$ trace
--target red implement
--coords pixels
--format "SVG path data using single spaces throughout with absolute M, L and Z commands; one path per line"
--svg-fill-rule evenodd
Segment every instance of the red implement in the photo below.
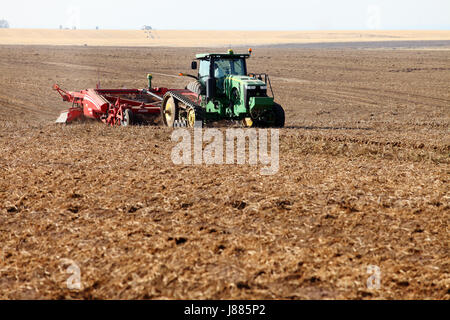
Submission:
M 147 122 L 154 119 L 160 115 L 160 109 L 164 95 L 168 90 L 167 88 L 135 89 L 89 89 L 76 92 L 65 91 L 56 84 L 52 88 L 59 93 L 64 101 L 72 103 L 72 107 L 69 110 L 63 111 L 56 121 L 58 123 L 69 123 L 79 119 L 88 118 L 100 120 L 111 125 L 128 125 L 138 123 Z

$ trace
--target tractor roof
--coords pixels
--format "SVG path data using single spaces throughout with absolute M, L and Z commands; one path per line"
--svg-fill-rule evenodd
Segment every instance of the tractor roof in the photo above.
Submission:
M 203 60 L 211 58 L 211 57 L 216 58 L 231 59 L 236 58 L 247 58 L 251 56 L 248 54 L 236 54 L 232 51 L 228 53 L 206 53 L 198 54 L 196 55 L 196 59 L 201 60 Z

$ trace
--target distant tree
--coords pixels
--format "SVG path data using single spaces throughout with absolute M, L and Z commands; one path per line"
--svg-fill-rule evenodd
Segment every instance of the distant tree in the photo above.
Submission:
M 99 26 L 96 26 L 96 30 L 99 30 Z
M 61 26 L 60 24 L 59 29 L 62 30 L 63 28 L 62 24 Z
M 147 25 L 144 25 L 142 28 L 142 30 L 152 30 L 152 27 Z
M 3 19 L 1 19 L 0 22 L 0 28 L 9 28 L 9 24 L 8 21 L 7 21 Z

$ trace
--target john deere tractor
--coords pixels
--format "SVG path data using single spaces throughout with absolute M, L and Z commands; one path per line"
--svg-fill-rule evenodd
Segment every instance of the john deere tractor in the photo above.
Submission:
M 184 90 L 170 90 L 165 94 L 161 108 L 161 113 L 164 124 L 168 126 L 187 126 L 192 127 L 200 123 L 204 124 L 211 122 L 225 120 L 234 120 L 246 127 L 283 127 L 285 123 L 285 114 L 283 108 L 275 102 L 269 76 L 265 74 L 248 74 L 246 61 L 251 55 L 251 48 L 247 54 L 236 54 L 231 50 L 224 54 L 216 53 L 197 54 L 190 67 L 194 70 L 198 70 L 198 76 L 180 73 L 180 76 L 192 77 L 194 81 L 188 84 Z M 268 86 L 271 91 L 271 96 L 268 95 Z

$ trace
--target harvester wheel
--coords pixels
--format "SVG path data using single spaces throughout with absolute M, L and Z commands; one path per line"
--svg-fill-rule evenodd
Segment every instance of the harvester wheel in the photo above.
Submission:
M 161 113 L 162 119 L 164 124 L 169 127 L 173 127 L 173 125 L 175 121 L 178 117 L 177 116 L 178 111 L 177 108 L 177 104 L 175 100 L 172 96 L 169 96 L 165 98 L 163 103 L 161 107 Z
M 123 120 L 121 124 L 123 126 L 128 126 L 134 124 L 134 117 L 133 112 L 129 109 L 127 109 L 124 111 Z

